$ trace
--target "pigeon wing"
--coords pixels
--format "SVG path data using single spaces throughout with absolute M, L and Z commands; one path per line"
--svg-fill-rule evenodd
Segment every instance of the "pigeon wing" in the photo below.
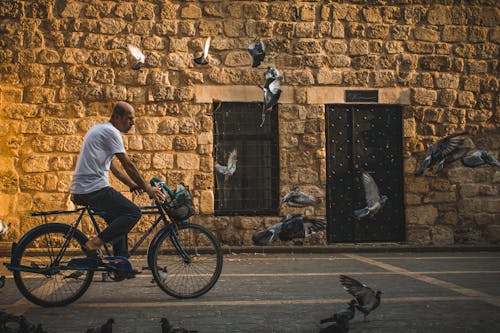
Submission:
M 368 207 L 373 207 L 376 203 L 380 201 L 380 195 L 378 187 L 373 179 L 370 174 L 366 172 L 362 172 L 362 180 L 365 193 L 366 202 Z
M 278 78 L 269 83 L 269 91 L 274 95 L 278 94 L 278 92 L 281 92 L 281 79 Z
M 454 162 L 454 161 L 462 159 L 469 150 L 469 148 L 464 147 L 460 147 L 456 149 L 448 155 L 446 156 L 445 161 L 448 163 Z
M 283 202 L 287 203 L 287 202 L 291 201 L 294 196 L 298 193 L 299 189 L 298 187 L 294 187 L 291 191 L 285 194 L 283 198 Z
M 303 226 L 305 234 L 305 238 L 313 234 L 325 229 L 326 225 L 323 221 L 306 217 L 304 217 L 303 220 Z
M 462 160 L 463 165 L 467 167 L 474 168 L 485 164 L 485 161 L 481 158 L 482 152 L 479 150 L 475 151 L 475 152 L 468 156 L 463 157 Z
M 234 174 L 235 170 L 236 170 L 237 158 L 237 150 L 236 148 L 232 150 L 228 158 L 227 168 L 231 175 Z
M 348 293 L 355 297 L 358 301 L 358 303 L 362 303 L 359 300 L 364 298 L 367 294 L 372 293 L 373 293 L 373 290 L 366 285 L 351 277 L 344 275 L 340 275 L 339 279 L 341 284 Z M 362 305 L 364 304 L 359 304 Z
M 206 39 L 203 52 L 203 57 L 206 58 L 207 58 L 210 46 L 211 38 L 210 36 Z
M 130 52 L 135 59 L 139 62 L 142 62 L 142 64 L 145 60 L 145 56 L 139 48 L 133 45 L 129 44 L 128 43 L 127 47 Z
M 215 165 L 215 170 L 220 173 L 224 175 L 226 175 L 228 172 L 228 168 L 225 166 L 221 165 L 217 163 Z
M 436 143 L 435 149 L 440 152 L 446 157 L 450 154 L 461 145 L 463 144 L 464 140 L 457 137 L 467 134 L 466 132 L 461 132 L 463 133 L 456 133 L 449 136 L 440 140 Z
M 495 166 L 500 167 L 500 162 L 497 160 L 484 149 L 481 149 L 481 157 L 484 161 L 486 163 L 492 166 Z

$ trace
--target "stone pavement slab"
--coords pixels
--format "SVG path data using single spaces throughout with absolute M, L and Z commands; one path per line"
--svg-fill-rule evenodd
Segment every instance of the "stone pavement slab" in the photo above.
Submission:
M 177 325 L 202 332 L 319 332 L 320 320 L 343 308 L 350 298 L 337 281 L 339 274 L 348 274 L 383 292 L 381 306 L 369 316 L 370 321 L 364 324 L 359 313 L 351 323 L 351 332 L 500 332 L 500 296 L 498 283 L 500 275 L 500 252 L 402 253 L 356 253 L 317 254 L 280 253 L 274 254 L 250 253 L 226 255 L 223 272 L 216 286 L 208 293 L 197 299 L 177 300 L 165 294 L 154 284 L 150 284 L 151 276 L 149 272 L 129 281 L 102 283 L 98 275 L 86 294 L 76 302 L 66 307 L 46 309 L 33 305 L 22 298 L 12 280 L 8 279 L 6 287 L 0 290 L 0 310 L 18 309 L 33 322 L 41 322 L 48 332 L 81 332 L 112 317 L 116 320 L 113 332 L 161 332 L 159 321 L 164 315 Z M 135 264 L 144 263 L 144 258 L 139 258 Z

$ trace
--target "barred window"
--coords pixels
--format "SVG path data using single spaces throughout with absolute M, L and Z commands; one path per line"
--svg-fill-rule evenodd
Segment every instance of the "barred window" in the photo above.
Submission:
M 254 103 L 226 102 L 221 103 L 215 102 L 214 106 L 214 162 L 227 166 L 228 156 L 234 148 L 237 152 L 237 166 L 234 174 L 226 178 L 224 175 L 214 170 L 215 188 L 215 215 L 277 215 L 279 206 L 279 178 L 278 127 L 277 108 L 267 114 L 264 124 L 260 128 L 262 103 Z

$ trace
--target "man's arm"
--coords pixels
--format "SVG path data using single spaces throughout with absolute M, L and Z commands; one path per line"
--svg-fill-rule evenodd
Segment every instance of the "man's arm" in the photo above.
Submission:
M 159 202 L 164 201 L 165 197 L 159 188 L 153 187 L 148 184 L 144 179 L 135 165 L 130 159 L 126 153 L 118 153 L 114 155 L 116 155 L 126 173 L 135 184 L 141 188 L 146 192 L 147 192 L 150 197 Z
M 112 173 L 116 178 L 129 187 L 131 191 L 139 187 L 124 171 L 120 166 L 116 160 L 117 159 L 113 159 L 110 166 L 110 169 Z

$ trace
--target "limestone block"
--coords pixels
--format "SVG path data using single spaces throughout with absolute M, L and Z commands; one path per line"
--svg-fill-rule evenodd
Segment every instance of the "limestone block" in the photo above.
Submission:
M 411 31 L 411 27 L 410 26 L 400 25 L 393 25 L 395 26 L 391 26 L 390 31 L 391 37 L 395 40 L 408 40 Z
M 445 72 L 450 70 L 452 65 L 449 57 L 447 56 L 422 56 L 419 60 L 419 65 L 421 69 L 426 70 Z
M 416 122 L 415 118 L 409 118 L 407 119 L 403 119 L 403 137 L 407 138 L 410 137 L 415 137 L 416 135 Z
M 437 93 L 437 100 L 439 104 L 439 105 L 446 106 L 453 106 L 457 97 L 457 93 L 455 90 L 451 89 L 439 89 Z
M 428 227 L 422 228 L 423 227 L 408 226 L 407 232 L 406 239 L 410 244 L 429 244 L 431 239 Z
M 34 194 L 33 199 L 33 211 L 59 210 L 66 208 L 66 204 L 68 193 L 46 193 L 42 192 Z
M 212 133 L 208 132 L 203 132 L 197 135 L 197 144 L 199 145 L 204 144 L 202 145 L 208 144 L 212 144 L 213 142 L 213 138 Z
M 329 40 L 326 40 L 324 44 L 324 48 L 328 53 L 337 54 L 345 54 L 347 51 L 347 47 L 348 49 L 347 43 L 344 41 L 340 41 L 328 39 Z
M 469 74 L 483 74 L 488 73 L 488 62 L 481 60 L 467 60 L 466 65 L 466 69 Z
M 174 36 L 176 35 L 178 30 L 178 26 L 177 22 L 169 20 L 167 21 L 160 21 L 155 23 L 154 30 L 158 36 Z
M 19 178 L 19 187 L 21 191 L 42 191 L 45 187 L 45 175 L 42 173 L 39 173 L 35 174 L 28 174 L 24 175 Z
M 195 188 L 199 190 L 203 190 L 212 188 L 213 184 L 213 179 L 212 174 L 206 173 L 200 173 L 195 175 L 194 180 L 194 184 Z
M 106 87 L 106 97 L 111 100 L 125 100 L 127 95 L 127 90 L 125 86 L 121 85 L 112 85 Z
M 54 148 L 54 139 L 52 136 L 38 135 L 33 139 L 32 144 L 32 146 L 35 151 L 40 152 L 52 152 Z
M 83 7 L 83 3 L 77 2 L 72 2 L 68 3 L 62 3 L 66 6 L 64 8 L 60 13 L 61 17 L 66 18 L 77 18 L 79 17 Z
M 420 206 L 411 206 L 406 208 L 406 219 L 409 224 L 428 225 L 432 225 L 435 223 L 438 216 L 438 210 L 432 205 L 422 205 Z
M 252 62 L 251 57 L 250 57 L 248 52 L 246 51 L 232 51 L 227 54 L 224 64 L 230 67 L 233 67 L 250 66 Z
M 435 42 L 439 41 L 439 31 L 438 27 L 434 26 L 419 26 L 414 29 L 413 33 L 416 41 L 417 40 Z
M 431 192 L 423 198 L 423 203 L 435 203 L 452 202 L 456 202 L 457 197 L 455 192 L 438 192 L 435 191 Z
M 177 134 L 179 131 L 179 126 L 177 121 L 173 119 L 168 119 L 161 121 L 158 125 L 158 133 L 165 134 Z
M 73 170 L 74 168 L 74 161 L 73 156 L 59 156 L 55 157 L 51 157 L 49 161 L 50 169 L 55 171 L 66 170 Z
M 288 72 L 286 72 L 285 77 L 286 83 L 290 85 L 297 85 L 306 86 L 314 84 L 314 78 L 310 70 L 304 69 L 302 70 L 295 70 Z
M 418 88 L 416 88 L 412 89 L 412 101 L 418 105 L 433 105 L 435 101 L 436 103 L 437 97 L 437 92 L 433 90 Z
M 89 49 L 99 50 L 104 48 L 105 47 L 106 39 L 104 35 L 90 33 L 84 37 L 83 40 L 82 46 Z
M 465 91 L 480 92 L 481 88 L 480 85 L 481 79 L 477 76 L 472 75 L 465 77 L 463 80 L 463 88 Z
M 63 136 L 57 137 L 57 140 L 52 137 L 45 137 L 42 142 L 39 143 L 39 150 L 42 152 L 52 151 L 52 146 L 55 151 L 71 153 L 77 153 L 79 152 L 83 142 L 83 136 Z
M 83 84 L 88 83 L 93 79 L 94 71 L 91 69 L 85 66 L 72 66 L 68 68 L 67 69 L 66 75 L 69 83 L 78 85 L 79 84 Z
M 428 54 L 433 53 L 434 49 L 434 45 L 433 43 L 425 42 L 412 42 L 410 41 L 405 43 L 406 46 L 409 52 L 417 54 Z
M 177 70 L 188 68 L 191 65 L 192 61 L 192 55 L 188 54 L 180 53 L 181 54 L 172 53 L 165 56 L 165 62 L 168 68 L 171 68 Z
M 485 231 L 484 234 L 488 242 L 496 244 L 500 243 L 500 226 L 499 224 L 496 224 L 492 225 L 488 225 L 485 227 Z
M 393 72 L 391 71 L 378 71 L 371 73 L 373 84 L 376 87 L 390 87 L 395 85 L 396 81 L 396 79 Z
M 458 89 L 459 85 L 459 77 L 453 74 L 445 73 L 437 73 L 434 75 L 435 79 L 435 84 L 437 88 Z
M 60 119 L 54 118 L 56 119 L 42 119 L 41 126 L 43 133 L 52 135 L 75 134 L 76 132 L 75 126 L 74 122 L 68 119 Z
M 430 227 L 431 242 L 436 245 L 449 245 L 454 244 L 454 233 L 452 227 L 443 225 L 435 225 Z
M 269 13 L 270 17 L 278 21 L 293 22 L 297 21 L 299 13 L 297 7 L 291 4 L 284 2 L 280 2 L 278 3 L 274 3 L 270 4 Z M 261 18 L 262 16 L 258 17 Z
M 238 37 L 244 35 L 245 29 L 245 21 L 236 19 L 228 19 L 230 20 L 225 20 L 223 23 L 223 28 L 224 34 L 228 37 Z
M 151 167 L 152 154 L 148 153 L 140 153 L 132 152 L 129 154 L 130 158 L 140 171 L 141 170 L 149 170 Z
M 160 119 L 149 117 L 141 117 L 143 118 L 136 119 L 135 122 L 135 126 L 136 130 L 140 133 L 145 134 L 157 133 L 160 120 Z
M 484 199 L 485 212 L 490 213 L 500 213 L 500 198 L 488 198 Z
M 33 172 L 44 172 L 49 171 L 49 156 L 43 155 L 35 155 L 27 157 L 21 162 L 23 172 L 24 171 L 28 173 Z
M 55 93 L 56 93 L 55 89 L 50 88 L 38 87 L 26 87 L 26 93 L 24 97 L 24 101 L 28 103 L 36 104 L 49 103 L 53 103 L 55 100 Z M 4 103 L 7 102 L 4 98 Z
M 292 50 L 294 54 L 304 54 L 315 53 L 319 53 L 321 52 L 321 48 L 319 42 L 320 41 L 308 39 L 298 39 L 296 43 L 292 46 L 293 50 Z
M 368 42 L 364 40 L 356 39 L 354 39 L 350 41 L 349 46 L 349 55 L 359 55 L 368 54 Z
M 348 67 L 349 67 L 351 62 L 351 58 L 349 56 L 343 55 L 334 55 L 329 58 L 328 57 L 328 62 L 331 67 L 341 68 Z
M 173 146 L 172 139 L 172 137 L 170 136 L 158 134 L 151 134 L 147 135 L 143 135 L 143 149 L 147 151 L 164 151 L 171 150 Z
M 114 74 L 114 70 L 111 68 L 106 68 L 102 69 L 98 69 L 95 75 L 94 80 L 99 83 L 108 83 L 110 84 L 114 82 L 115 75 Z
M 184 170 L 198 170 L 200 167 L 200 159 L 197 154 L 183 153 L 177 153 L 176 156 L 176 164 L 177 168 Z
M 173 144 L 173 148 L 176 150 L 185 151 L 192 150 L 196 149 L 197 141 L 195 136 L 176 136 L 174 139 Z
M 154 169 L 164 170 L 167 169 L 171 169 L 173 168 L 174 158 L 172 154 L 166 153 L 154 153 L 153 156 L 152 165 Z
M 213 214 L 214 210 L 214 198 L 212 190 L 203 190 L 202 192 L 201 190 L 200 203 L 199 210 L 201 214 Z

